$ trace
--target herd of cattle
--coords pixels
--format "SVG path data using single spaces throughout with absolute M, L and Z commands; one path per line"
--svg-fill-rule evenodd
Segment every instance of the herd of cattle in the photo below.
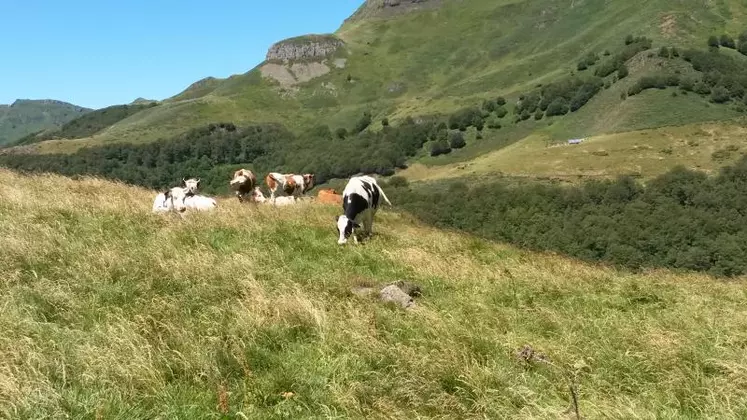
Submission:
M 338 243 L 345 244 L 350 236 L 357 243 L 359 235 L 356 230 L 362 226 L 362 233 L 369 236 L 372 231 L 373 218 L 382 199 L 391 206 L 390 202 L 374 178 L 367 176 L 356 176 L 350 178 L 341 196 L 331 189 L 320 190 L 316 198 L 317 202 L 342 205 L 344 214 L 337 217 Z M 235 172 L 229 184 L 240 202 L 249 202 L 279 206 L 291 205 L 312 198 L 303 196 L 314 187 L 314 174 L 305 174 L 301 175 L 272 172 L 265 177 L 265 183 L 270 193 L 269 199 L 265 196 L 258 184 L 256 176 L 251 170 L 241 169 Z M 156 196 L 153 206 L 153 213 L 174 212 L 182 214 L 189 209 L 204 211 L 214 210 L 217 206 L 217 201 L 213 198 L 197 194 L 201 180 L 194 179 L 183 179 L 183 186 L 170 188 Z M 279 187 L 287 196 L 275 196 Z

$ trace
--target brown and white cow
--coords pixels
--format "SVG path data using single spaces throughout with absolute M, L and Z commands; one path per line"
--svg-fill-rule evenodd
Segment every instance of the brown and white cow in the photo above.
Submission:
M 314 174 L 305 174 L 301 175 L 289 174 L 283 174 L 275 172 L 271 172 L 265 177 L 265 182 L 271 194 L 270 200 L 275 199 L 275 193 L 279 185 L 287 195 L 297 196 L 304 194 L 314 186 Z
M 245 197 L 253 193 L 257 185 L 257 181 L 256 177 L 251 170 L 245 169 L 239 169 L 234 173 L 233 178 L 230 182 L 230 187 L 234 190 L 239 202 L 243 202 Z

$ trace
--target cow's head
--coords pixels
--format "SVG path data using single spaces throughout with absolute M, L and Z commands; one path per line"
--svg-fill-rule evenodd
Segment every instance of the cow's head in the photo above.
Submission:
M 307 190 L 313 188 L 315 180 L 315 175 L 313 174 L 308 174 L 308 173 L 303 175 L 304 183 Z
M 339 235 L 338 244 L 342 245 L 346 243 L 348 238 L 353 234 L 354 229 L 360 228 L 360 225 L 353 220 L 350 220 L 347 216 L 343 215 L 337 217 L 337 227 Z
M 183 212 L 186 210 L 185 199 L 187 195 L 186 189 L 181 188 L 177 188 L 167 189 L 164 193 L 165 201 L 164 199 L 164 204 L 168 209 L 173 210 L 179 212 Z
M 254 175 L 249 171 L 244 169 L 240 169 L 234 173 L 233 179 L 229 183 L 231 187 L 235 189 L 242 185 L 246 184 L 248 182 L 252 181 Z
M 192 195 L 196 194 L 200 184 L 201 181 L 198 177 L 197 179 L 193 178 L 187 180 L 183 178 L 183 184 L 187 194 Z

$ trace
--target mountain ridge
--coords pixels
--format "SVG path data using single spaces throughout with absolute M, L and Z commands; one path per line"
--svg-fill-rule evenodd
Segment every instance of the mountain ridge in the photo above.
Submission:
M 57 128 L 93 110 L 63 101 L 52 99 L 16 99 L 13 103 L 6 105 L 0 105 L 0 146 L 6 145 L 30 134 Z

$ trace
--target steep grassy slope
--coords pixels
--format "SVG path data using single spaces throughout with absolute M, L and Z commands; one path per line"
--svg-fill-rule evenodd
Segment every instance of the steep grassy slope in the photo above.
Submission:
M 197 83 L 160 106 L 121 121 L 94 141 L 148 141 L 177 134 L 196 126 L 219 120 L 242 124 L 250 122 L 283 122 L 296 130 L 321 121 L 333 127 L 350 126 L 364 110 L 372 111 L 375 121 L 386 115 L 394 121 L 405 116 L 452 111 L 461 106 L 474 105 L 499 93 L 513 99 L 520 92 L 570 73 L 584 53 L 615 49 L 627 34 L 650 36 L 656 45 L 703 46 L 708 34 L 741 33 L 746 7 L 738 1 L 705 2 L 693 0 L 677 1 L 670 0 L 614 2 L 600 0 L 556 1 L 431 0 L 422 4 L 422 9 L 403 13 L 374 13 L 381 2 L 372 1 L 337 31 L 336 35 L 345 42 L 345 63 L 339 67 L 326 60 L 330 72 L 306 82 L 287 87 L 261 75 L 260 68 L 222 80 L 210 78 Z M 665 125 L 678 121 L 677 113 L 663 113 L 654 124 Z M 700 121 L 709 119 L 709 115 L 693 114 Z
M 27 135 L 41 130 L 54 129 L 90 111 L 89 109 L 59 101 L 49 100 L 17 100 L 11 106 L 0 105 L 0 146 L 8 144 Z
M 153 192 L 91 179 L 73 181 L 55 176 L 24 177 L 0 170 L 0 271 L 4 280 L 0 286 L 0 411 L 3 417 L 210 418 L 225 414 L 239 418 L 557 418 L 567 416 L 571 406 L 566 375 L 575 378 L 581 414 L 586 418 L 743 418 L 747 413 L 744 346 L 747 341 L 747 297 L 743 279 L 723 283 L 707 277 L 656 272 L 637 275 L 581 264 L 564 258 L 535 254 L 461 235 L 427 228 L 386 209 L 376 217 L 377 236 L 364 246 L 338 247 L 331 221 L 339 209 L 312 205 L 282 209 L 242 207 L 233 200 L 221 200 L 218 212 L 181 218 L 150 215 Z M 351 287 L 400 279 L 414 280 L 425 287 L 417 309 L 405 312 L 351 294 Z M 525 366 L 515 355 L 526 344 L 549 357 L 549 364 L 535 358 Z

